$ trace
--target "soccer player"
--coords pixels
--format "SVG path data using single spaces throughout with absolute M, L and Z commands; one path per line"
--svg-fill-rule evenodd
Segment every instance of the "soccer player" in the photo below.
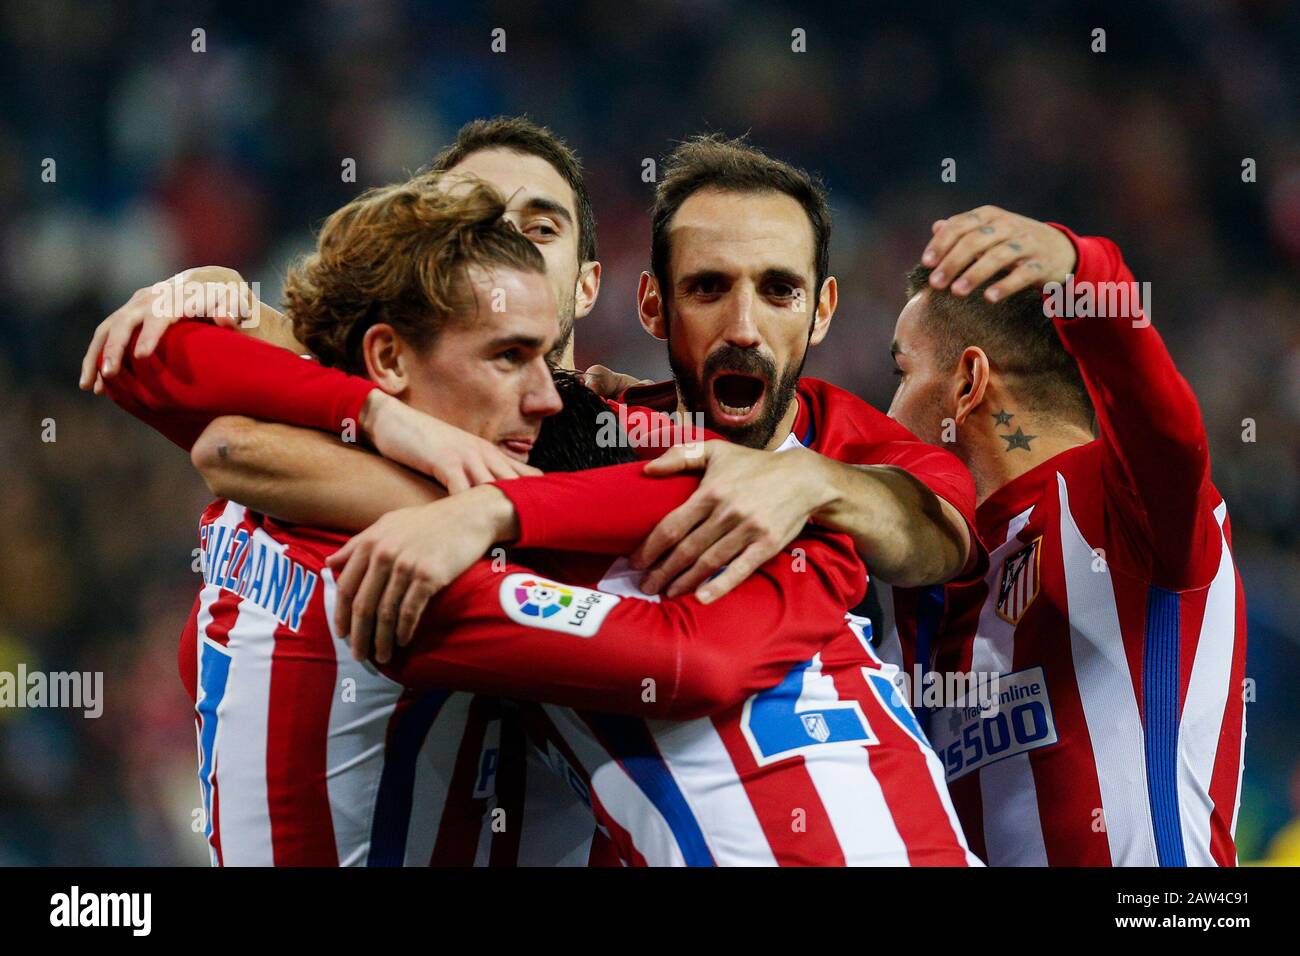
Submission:
M 665 339 L 681 390 L 680 409 L 704 415 L 711 429 L 758 447 L 801 450 L 795 455 L 764 457 L 725 442 L 708 442 L 698 456 L 672 451 L 655 466 L 659 473 L 707 465 L 702 491 L 661 524 L 633 557 L 638 568 L 648 568 L 646 588 L 682 593 L 725 565 L 726 570 L 698 590 L 704 601 L 721 594 L 786 545 L 809 519 L 851 533 L 875 580 L 903 586 L 936 584 L 979 569 L 980 549 L 972 534 L 973 486 L 959 462 L 945 451 L 928 448 L 904 429 L 855 397 L 823 382 L 798 377 L 808 348 L 825 337 L 837 302 L 837 281 L 829 273 L 830 216 L 823 189 L 808 175 L 741 142 L 701 136 L 680 146 L 667 160 L 657 194 L 652 241 L 653 275 L 643 274 L 639 295 L 641 319 L 651 333 Z M 317 502 L 310 489 L 327 487 L 346 452 L 323 436 L 243 422 L 223 422 L 201 449 L 240 446 L 242 454 L 207 463 L 210 476 L 238 495 L 261 494 L 260 506 L 310 522 L 351 526 L 358 513 L 341 514 L 326 494 Z M 490 150 L 471 140 L 450 151 L 441 163 L 459 172 L 480 153 L 487 172 L 505 176 L 505 160 L 518 144 Z M 899 589 L 898 629 L 910 632 L 939 630 L 932 606 Z M 579 305 L 589 309 L 599 282 L 599 264 L 564 261 L 557 274 L 576 274 Z M 140 302 L 108 320 L 106 362 L 111 362 L 145 305 Z M 409 488 L 364 513 L 372 520 L 387 510 L 428 500 L 428 495 Z M 375 460 L 357 463 L 356 483 L 393 482 L 394 473 Z M 718 389 L 759 392 L 732 398 L 750 402 L 742 415 L 725 412 Z M 378 609 L 363 606 L 352 626 L 368 641 Z M 145 354 L 166 317 L 147 325 L 136 351 Z M 381 623 L 378 643 L 385 654 L 393 633 Z M 657 391 L 673 405 L 677 390 L 669 383 Z M 653 390 L 635 395 L 636 403 L 653 403 Z M 579 176 L 569 184 L 575 196 L 585 196 Z
M 903 586 L 931 585 L 980 570 L 980 547 L 973 531 L 973 487 L 969 474 L 953 454 L 919 441 L 905 428 L 850 394 L 818 380 L 799 377 L 808 348 L 825 338 L 837 303 L 837 283 L 829 273 L 830 218 L 824 193 L 809 175 L 739 142 L 701 136 L 678 147 L 665 163 L 652 218 L 652 274 L 642 275 L 639 298 L 642 323 L 667 344 L 676 382 L 655 388 L 681 413 L 702 415 L 706 426 L 734 440 L 706 442 L 694 461 L 688 448 L 672 448 L 646 470 L 659 475 L 708 463 L 700 492 L 666 518 L 633 556 L 634 569 L 650 568 L 645 584 L 650 594 L 685 571 L 702 600 L 714 599 L 790 542 L 808 520 L 850 535 L 874 579 Z M 375 541 L 424 572 L 423 594 L 459 573 L 421 528 L 421 512 L 382 519 L 345 553 L 356 565 L 340 573 L 341 626 L 364 645 L 390 602 L 400 602 L 407 586 L 370 561 Z M 596 493 L 594 477 L 567 497 L 536 493 L 529 477 L 502 487 L 518 510 L 525 543 L 533 524 L 579 522 L 586 495 Z M 259 493 L 261 461 L 256 449 L 210 466 L 239 493 Z M 383 625 L 376 635 L 382 657 L 393 630 Z M 420 599 L 404 612 L 407 633 Z M 434 505 L 429 522 L 441 527 L 441 509 Z M 302 502 L 269 502 L 275 508 L 300 506 Z M 648 388 L 637 392 L 638 401 L 654 395 Z M 672 553 L 651 564 L 674 541 Z M 621 494 L 636 495 L 635 480 Z M 691 589 L 678 583 L 671 596 Z
M 826 273 L 830 222 L 823 193 L 807 175 L 740 144 L 701 140 L 680 151 L 675 164 L 677 191 L 665 203 L 682 205 L 682 222 L 674 210 L 659 218 L 657 248 L 671 242 L 687 251 L 673 254 L 688 261 L 739 252 L 749 256 L 744 277 L 730 288 L 721 307 L 695 312 L 685 327 L 702 342 L 720 339 L 724 385 L 746 387 L 755 361 L 761 366 L 760 375 L 781 368 L 779 379 L 768 374 L 767 395 L 755 397 L 748 417 L 769 416 L 764 446 L 798 447 L 798 436 L 824 452 L 867 467 L 834 469 L 826 459 L 792 460 L 793 476 L 781 479 L 793 501 L 806 502 L 810 490 L 821 496 L 819 518 L 849 530 L 875 573 L 902 583 L 946 580 L 955 570 L 978 562 L 965 515 L 973 507 L 973 486 L 959 463 L 945 452 L 925 447 L 900 427 L 848 394 L 810 379 L 802 382 L 798 402 L 791 398 L 808 345 L 823 338 L 835 308 L 836 281 Z M 211 483 L 266 511 L 314 524 L 359 528 L 396 505 L 428 499 L 408 488 L 395 489 L 383 464 L 372 460 L 348 468 L 349 481 L 375 490 L 360 513 L 332 488 L 347 450 L 320 445 L 305 449 L 286 431 L 249 422 L 220 422 L 194 450 Z M 403 580 L 390 587 L 380 574 L 343 628 L 364 645 L 375 631 L 381 661 L 390 652 Z M 443 537 L 425 534 L 403 514 L 386 526 L 412 534 L 423 551 L 406 566 L 433 561 L 441 570 L 422 575 L 436 582 L 449 580 L 477 556 L 467 553 L 457 567 Z M 740 339 L 746 339 L 745 324 L 763 326 L 757 338 L 734 342 L 734 329 L 719 332 L 716 321 L 757 287 L 758 308 L 739 319 Z M 811 505 L 801 515 L 782 514 L 787 524 L 758 543 L 771 557 L 817 508 Z M 721 211 L 707 204 L 719 195 L 735 230 L 696 242 L 698 224 Z M 547 516 L 548 498 L 534 495 L 524 533 Z M 350 616 L 352 591 L 365 577 L 348 576 L 340 613 Z M 418 598 L 400 611 L 408 636 L 419 611 Z M 575 491 L 566 514 L 582 514 L 587 491 Z M 756 546 L 727 573 L 734 576 L 760 552 Z M 704 293 L 692 293 L 692 303 L 706 304 Z M 765 261 L 758 239 L 772 248 Z M 733 416 L 726 426 L 745 426 Z
M 867 640 L 864 621 L 846 625 L 843 609 L 862 596 L 864 572 L 847 537 L 810 532 L 721 601 L 705 606 L 690 595 L 660 601 L 620 584 L 619 563 L 587 556 L 532 556 L 564 571 L 562 584 L 527 565 L 481 560 L 441 594 L 420 625 L 415 642 L 379 669 L 350 660 L 331 622 L 336 589 L 326 561 L 347 535 L 282 524 L 221 499 L 206 510 L 200 529 L 205 585 L 219 594 L 208 622 L 199 611 L 197 713 L 209 842 L 218 863 L 465 862 L 479 852 L 479 768 L 461 751 L 448 768 L 421 752 L 421 735 L 459 697 L 449 686 L 494 696 L 470 699 L 469 723 L 484 724 L 497 694 L 547 703 L 523 710 L 533 742 L 580 793 L 618 859 L 629 864 L 971 865 L 942 781 L 942 768 Z M 324 422 L 365 402 L 354 379 L 220 329 L 184 322 L 167 332 L 154 359 L 129 365 L 108 387 L 115 398 L 164 431 L 181 438 L 222 402 L 273 410 L 302 425 Z M 542 424 L 534 458 L 550 469 L 630 459 L 627 442 L 599 448 L 596 418 L 607 406 L 574 378 L 567 378 L 565 411 Z M 694 478 L 649 481 L 651 493 L 633 502 L 590 502 L 596 513 L 609 509 L 608 533 L 634 543 L 696 487 Z M 538 818 L 523 811 L 518 759 L 499 768 L 494 814 L 505 809 L 503 837 L 488 844 L 491 860 L 514 858 L 498 850 Z M 500 748 L 508 752 L 511 723 L 502 712 Z M 196 369 L 185 359 L 199 351 L 211 361 Z M 258 694 L 268 658 L 270 694 Z M 454 396 L 461 386 L 453 377 L 443 388 Z
M 986 205 L 939 222 L 908 285 L 909 301 L 898 317 L 893 348 L 900 378 L 890 414 L 931 442 L 944 442 L 944 430 L 977 482 L 979 530 L 992 555 L 983 583 L 953 590 L 952 599 L 974 609 L 966 637 L 938 645 L 934 667 L 1000 673 L 1002 705 L 992 717 L 954 707 L 934 714 L 930 726 L 972 847 L 992 865 L 1235 865 L 1234 834 L 1243 763 L 1246 618 L 1225 503 L 1211 481 L 1207 439 L 1199 408 L 1141 303 L 1148 300 L 1112 242 Z
M 322 232 L 319 252 L 291 277 L 288 288 L 295 315 L 322 351 L 332 348 L 383 388 L 321 393 L 306 377 L 326 370 L 282 350 L 200 323 L 182 323 L 163 339 L 162 354 L 136 363 L 165 361 L 177 372 L 169 379 L 107 379 L 109 394 L 187 447 L 206 425 L 203 402 L 222 395 L 247 413 L 275 403 L 276 388 L 322 399 L 313 424 L 338 436 L 354 426 L 377 443 L 416 449 L 430 433 L 410 426 L 413 417 L 443 428 L 462 425 L 509 461 L 525 459 L 543 418 L 560 406 L 545 358 L 558 336 L 555 296 L 535 246 L 501 220 L 505 204 L 486 186 L 448 193 L 429 181 L 368 193 L 333 215 Z M 306 555 L 270 540 L 262 518 L 228 501 L 209 508 L 208 523 L 235 520 L 238 526 L 219 539 L 204 534 L 203 553 L 224 555 L 227 564 L 206 564 L 211 581 L 199 595 L 181 651 L 183 677 L 199 686 L 200 732 L 211 735 L 224 715 L 239 714 L 244 725 L 225 723 L 225 799 L 206 782 L 217 767 L 204 766 L 209 833 L 222 808 L 236 823 L 226 844 L 214 845 L 214 859 L 300 861 L 301 820 L 293 809 L 299 747 L 267 753 L 267 741 L 285 739 L 278 731 L 294 724 L 299 685 L 319 673 L 267 628 L 298 626 L 325 588 L 312 573 L 310 535 Z M 342 727 L 343 763 L 356 759 L 359 771 L 388 765 L 386 750 L 420 727 L 409 766 L 422 772 L 415 826 L 430 850 L 439 832 L 464 833 L 488 809 L 498 748 L 493 736 L 501 725 L 498 703 L 456 693 L 432 705 L 403 697 L 388 716 Z M 272 380 L 239 390 L 260 352 L 286 363 Z M 347 342 L 330 337 L 329 315 L 355 313 L 362 304 L 365 323 L 348 325 L 360 333 Z M 359 817 L 340 817 L 355 828 L 342 859 L 353 861 L 368 824 Z M 253 359 L 221 360 L 223 338 L 252 351 Z M 242 593 L 223 576 L 238 557 L 248 591 Z M 461 765 L 471 768 L 469 791 L 450 772 Z M 353 688 L 366 686 L 362 664 L 347 674 Z M 194 661 L 197 642 L 218 656 Z M 412 862 L 429 862 L 417 838 Z M 392 395 L 448 424 L 418 415 Z M 473 844 L 467 857 L 451 854 L 456 863 L 475 860 Z M 590 841 L 590 825 L 573 852 Z M 218 742 L 209 736 L 205 754 Z
M 571 368 L 573 360 L 573 328 L 576 320 L 590 314 L 599 293 L 601 269 L 597 256 L 595 220 L 580 161 L 572 149 L 551 131 L 521 116 L 474 120 L 461 127 L 453 143 L 432 159 L 425 175 L 452 173 L 484 181 L 507 198 L 505 218 L 536 246 L 543 258 L 559 304 L 561 335 L 551 362 Z M 82 360 L 80 387 L 99 391 L 104 379 L 111 378 L 120 367 L 127 342 L 139 327 L 134 354 L 138 359 L 149 356 L 165 329 L 180 316 L 175 310 L 154 308 L 157 291 L 149 288 L 139 290 L 128 303 L 100 323 Z M 243 326 L 248 334 L 301 353 L 305 347 L 295 339 L 291 320 L 268 305 L 243 300 L 245 314 L 256 305 L 259 321 Z M 235 270 L 206 267 L 185 271 L 174 279 L 244 285 Z M 210 315 L 225 325 L 236 325 L 240 315 Z
M 550 360 L 569 367 L 573 362 L 573 321 L 590 313 L 599 292 L 601 267 L 597 258 L 595 221 L 580 161 L 572 149 L 551 131 L 519 115 L 465 123 L 450 146 L 433 158 L 426 175 L 474 176 L 490 185 L 507 198 L 504 217 L 538 248 L 546 264 L 546 275 L 558 299 L 561 334 Z M 388 456 L 416 470 L 390 469 L 373 476 L 345 465 L 362 456 L 321 432 L 293 429 L 269 432 L 287 467 L 318 460 L 328 464 L 328 494 L 345 493 L 352 482 L 398 501 L 427 501 L 441 496 L 442 488 L 414 477 L 416 472 L 429 475 L 452 492 L 499 477 L 537 472 L 493 446 L 459 430 L 438 428 L 433 420 L 404 414 L 390 402 L 387 414 L 403 427 L 380 432 L 401 445 L 380 446 Z M 83 360 L 80 387 L 98 392 L 122 365 L 124 352 L 134 333 L 134 355 L 138 360 L 151 355 L 165 329 L 182 315 L 178 308 L 160 308 L 158 287 L 142 289 L 98 327 Z M 242 312 L 217 298 L 205 314 L 221 323 L 300 354 L 306 351 L 287 316 L 246 296 Z M 207 267 L 183 272 L 167 285 L 188 290 L 193 285 L 223 294 L 248 288 L 235 270 Z M 531 795 L 535 805 L 547 800 L 565 805 L 554 813 L 550 833 L 560 831 L 571 802 L 565 793 L 544 792 Z M 528 780 L 550 780 L 534 766 Z M 483 761 L 501 759 L 490 747 L 484 750 Z M 255 309 L 259 321 L 238 323 Z M 191 447 L 198 435 L 190 434 L 184 445 Z M 344 451 L 342 462 L 332 456 L 333 451 Z M 328 430 L 339 432 L 337 418 Z M 249 408 L 255 418 L 264 409 Z

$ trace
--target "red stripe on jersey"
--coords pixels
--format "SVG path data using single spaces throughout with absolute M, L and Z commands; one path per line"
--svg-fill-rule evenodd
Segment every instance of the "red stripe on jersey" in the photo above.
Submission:
M 983 862 L 988 863 L 988 854 L 983 827 L 977 825 L 983 818 L 982 794 L 979 781 L 980 777 L 978 773 L 973 773 L 949 783 L 949 792 L 969 847 Z
M 197 623 L 200 610 L 202 589 L 200 589 L 182 631 L 177 656 L 177 666 L 184 687 L 192 704 L 197 701 L 197 650 L 198 642 Z
M 1143 691 L 1144 655 L 1150 585 L 1145 581 L 1138 581 L 1112 566 L 1107 573 L 1111 575 L 1117 616 L 1131 683 L 1139 714 L 1144 713 L 1143 706 L 1145 695 Z
M 472 796 L 478 775 L 488 722 L 499 715 L 499 703 L 493 699 L 475 696 L 470 703 L 464 732 L 447 792 L 446 801 L 438 826 L 438 832 L 429 865 L 470 867 L 474 865 L 482 831 L 486 800 Z M 395 712 L 391 726 L 396 726 L 397 716 Z M 430 733 L 438 733 L 436 722 Z
M 930 768 L 918 741 L 899 725 L 877 697 L 860 668 L 836 669 L 831 675 L 842 698 L 859 700 L 870 727 L 879 739 L 878 745 L 865 747 L 871 774 L 878 782 L 895 827 L 906 848 L 911 866 L 969 866 L 968 859 L 936 788 L 944 783 L 934 783 Z
M 1178 604 L 1179 618 L 1179 663 L 1180 667 L 1179 708 L 1180 717 L 1183 712 L 1199 641 L 1210 588 L 1206 587 L 1196 590 L 1180 592 Z
M 222 590 L 211 606 L 211 620 L 204 632 L 204 636 L 224 647 L 228 645 L 229 633 L 238 617 L 240 598 L 232 592 Z M 211 800 L 211 830 L 210 843 L 216 856 L 218 866 L 224 865 L 221 847 L 219 801 L 219 755 L 215 752 L 212 759 Z M 197 672 L 197 659 L 194 667 Z M 195 628 L 197 634 L 197 622 Z
M 597 840 L 603 839 L 607 840 L 616 856 L 620 858 L 623 864 L 630 867 L 648 868 L 648 862 L 637 848 L 631 834 L 617 823 L 600 802 L 598 797 L 593 790 L 591 796 L 593 813 L 610 834 L 607 839 L 598 828 L 593 844 L 591 856 L 595 861 L 597 852 Z M 605 866 L 613 865 L 606 856 L 601 858 L 598 865 Z
M 526 785 L 526 742 L 520 714 L 507 706 L 502 713 L 499 751 L 496 775 L 497 808 L 504 810 L 505 829 L 501 831 L 492 830 L 488 865 L 494 867 L 512 867 L 518 865 L 523 826 Z
M 234 592 L 222 589 L 211 607 L 212 620 L 204 631 L 204 637 L 224 647 L 228 646 L 230 630 L 236 620 L 241 598 Z
M 1077 681 L 1068 621 L 1059 611 L 1068 608 L 1062 552 L 1059 547 L 1047 546 L 1047 537 L 1040 546 L 1040 593 L 1017 625 L 1013 662 L 1014 671 L 1042 665 L 1057 727 L 1074 729 L 1055 745 L 1029 754 L 1048 865 L 1081 865 L 1110 866 L 1111 859 L 1108 835 L 1098 822 L 1103 805 L 1096 773 L 1080 773 L 1066 793 L 1047 784 L 1057 766 L 1093 767 L 1096 763 Z M 1059 639 L 1051 643 L 1049 653 L 1021 635 L 1036 633 L 1059 633 Z M 1036 508 L 1031 524 L 1060 521 L 1059 508 Z M 1112 583 L 1118 583 L 1119 575 L 1112 575 Z M 1021 530 L 1020 537 L 1025 538 L 1030 532 Z
M 212 813 L 210 844 L 215 854 L 217 867 L 224 866 L 220 835 L 219 792 L 216 773 L 214 772 L 211 784 L 211 815 Z
M 267 727 L 267 796 L 275 865 L 339 866 L 326 773 L 330 713 L 337 682 L 337 659 L 329 638 L 312 628 L 303 628 L 300 634 L 280 624 L 274 633 Z M 309 614 L 324 616 L 323 587 L 318 584 L 313 590 Z M 298 561 L 304 560 L 290 549 L 285 554 Z
M 712 722 L 729 755 L 778 865 L 787 866 L 845 866 L 845 858 L 833 825 L 801 756 L 794 756 L 760 768 L 740 726 L 742 706 L 712 718 Z M 797 810 L 802 810 L 805 829 L 797 832 L 794 828 Z
M 594 833 L 591 845 L 587 864 L 588 868 L 619 867 L 625 865 L 613 840 L 604 830 L 597 828 Z
M 1245 714 L 1246 612 L 1240 576 L 1234 570 L 1234 582 L 1236 590 L 1234 646 L 1229 686 L 1209 789 L 1213 807 L 1210 821 L 1211 855 L 1220 866 L 1237 866 L 1237 853 L 1232 831 L 1240 783 Z M 1224 526 L 1226 535 L 1228 525 L 1225 519 Z

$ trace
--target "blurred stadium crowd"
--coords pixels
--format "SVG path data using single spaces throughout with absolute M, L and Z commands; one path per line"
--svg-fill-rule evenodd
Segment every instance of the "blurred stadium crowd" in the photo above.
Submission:
M 832 262 L 843 296 L 831 336 L 806 369 L 885 407 L 893 386 L 888 350 L 905 272 L 919 254 L 934 219 L 987 202 L 1115 238 L 1153 292 L 1153 317 L 1199 397 L 1211 437 L 1215 479 L 1228 501 L 1250 613 L 1249 674 L 1255 682 L 1238 838 L 1243 860 L 1260 860 L 1300 805 L 1300 626 L 1300 283 L 1300 8 L 1281 0 L 1082 5 L 1054 0 L 1021 7 L 885 4 L 818 15 L 738 0 L 646 4 L 502 2 L 468 14 L 460 4 L 391 0 L 183 5 L 51 1 L 0 5 L 0 296 L 0 668 L 105 671 L 104 716 L 88 721 L 77 711 L 0 709 L 0 865 L 200 863 L 192 718 L 175 669 L 176 638 L 196 588 L 191 553 L 205 490 L 182 453 L 110 405 L 76 390 L 77 363 L 95 324 L 135 289 L 192 264 L 234 265 L 276 302 L 285 264 L 312 244 L 312 225 L 363 187 L 399 178 L 423 164 L 470 117 L 526 111 L 567 138 L 587 163 L 605 278 L 597 310 L 578 325 L 578 360 L 658 378 L 668 375 L 662 348 L 636 325 L 632 292 L 648 257 L 650 185 L 642 181 L 643 159 L 662 155 L 670 141 L 704 129 L 751 133 L 754 142 L 825 177 L 837 220 Z M 791 53 L 791 29 L 807 30 L 807 53 Z M 506 29 L 506 53 L 488 49 L 494 27 Z M 957 182 L 940 182 L 940 163 L 956 159 Z M 1091 52 L 1094 27 L 1106 29 L 1106 53 Z M 1242 182 L 1244 158 L 1256 160 L 1258 182 Z M 344 159 L 356 159 L 357 183 L 342 182 Z M 55 182 L 41 180 L 44 159 L 55 160 Z M 1255 442 L 1243 441 L 1243 419 L 1254 421 Z M 200 27 L 207 51 L 191 50 Z

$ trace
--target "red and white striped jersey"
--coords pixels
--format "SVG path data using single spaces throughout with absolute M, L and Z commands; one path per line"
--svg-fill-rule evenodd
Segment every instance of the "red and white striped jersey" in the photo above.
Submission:
M 963 866 L 980 864 L 966 845 L 943 779 L 943 768 L 895 685 L 896 667 L 881 663 L 871 651 L 868 620 L 848 616 L 847 626 L 818 653 L 792 667 L 779 683 L 721 712 L 685 721 L 648 719 L 539 704 L 526 709 L 531 739 L 550 763 L 590 805 L 603 836 L 624 865 L 643 866 Z M 601 590 L 652 602 L 635 584 L 636 576 L 620 561 L 600 583 Z
M 220 501 L 204 515 L 205 595 L 193 621 L 196 691 L 202 781 L 214 858 L 220 862 L 331 863 L 469 862 L 519 853 L 519 827 L 486 836 L 483 822 L 533 789 L 533 776 L 506 789 L 510 709 L 468 695 L 414 688 L 455 687 L 626 716 L 668 746 L 673 728 L 717 726 L 699 718 L 739 708 L 727 725 L 751 745 L 750 754 L 713 749 L 727 759 L 689 789 L 696 798 L 738 805 L 758 799 L 750 817 L 771 840 L 744 853 L 730 830 L 708 850 L 713 862 L 963 863 L 970 860 L 928 747 L 915 734 L 914 720 L 860 637 L 843 627 L 843 609 L 861 598 L 866 574 L 846 542 L 825 559 L 836 583 L 817 587 L 804 576 L 778 583 L 782 570 L 762 572 L 707 609 L 688 597 L 662 604 L 587 589 L 578 610 L 607 604 L 606 641 L 588 632 L 577 645 L 535 640 L 536 621 L 510 617 L 507 597 L 469 575 L 461 580 L 481 598 L 477 619 L 444 612 L 453 629 L 384 671 L 353 663 L 330 628 L 334 586 L 323 559 L 344 540 L 336 535 L 283 526 Z M 344 403 L 329 398 L 328 379 L 339 374 L 196 325 L 169 329 L 156 359 L 116 379 L 117 400 L 185 447 L 213 415 L 238 410 L 223 384 L 219 363 L 239 364 L 234 374 L 254 380 L 278 362 L 286 375 L 270 377 L 252 413 L 324 428 L 355 411 L 365 391 L 354 387 Z M 535 506 L 519 511 L 528 546 L 562 548 L 577 528 L 587 551 L 596 535 L 625 541 L 614 554 L 629 550 L 693 490 L 695 478 L 648 479 L 633 465 L 509 482 L 504 491 Z M 920 445 L 909 433 L 846 393 L 807 379 L 800 386 L 799 430 L 807 444 L 850 461 L 903 465 L 969 515 L 971 479 L 949 453 Z M 624 861 L 678 862 L 667 848 L 618 838 Z M 606 795 L 608 830 L 654 832 L 654 816 L 631 828 L 636 806 L 615 808 Z M 636 703 L 645 676 L 673 689 L 665 712 Z M 783 781 L 804 798 L 778 822 L 769 816 Z M 616 747 L 608 753 L 623 770 L 648 767 L 645 750 L 628 754 Z M 575 760 L 600 796 L 605 778 L 590 759 Z M 307 409 L 288 379 L 308 379 L 318 393 Z M 586 647 L 595 670 L 575 681 L 572 662 Z M 689 750 L 668 774 L 690 770 L 706 750 Z M 425 805 L 414 806 L 415 783 L 434 783 Z M 203 374 L 170 375 L 165 358 L 171 353 L 184 368 Z M 287 809 L 302 804 L 314 812 L 291 820 Z M 801 542 L 809 568 L 816 542 Z M 717 673 L 731 674 L 721 700 Z M 705 862 L 696 843 L 688 862 Z M 250 752 L 242 740 L 261 732 Z M 718 823 L 706 812 L 694 825 Z M 472 656 L 457 656 L 468 639 Z
M 574 815 L 559 832 L 523 774 L 524 737 L 497 693 L 603 707 L 601 714 L 546 706 L 557 729 L 546 762 L 577 782 L 621 859 L 632 863 L 959 864 L 970 861 L 936 758 L 861 633 L 844 627 L 842 606 L 860 592 L 861 568 L 848 543 L 799 538 L 800 561 L 783 554 L 725 599 L 705 607 L 692 598 L 631 600 L 614 573 L 601 591 L 551 580 L 520 564 L 494 570 L 485 560 L 440 595 L 415 642 L 384 669 L 353 661 L 331 626 L 335 585 L 324 559 L 344 540 L 338 535 L 284 528 L 233 503 L 217 503 L 205 513 L 201 537 L 205 583 L 194 622 L 200 780 L 212 857 L 219 864 L 299 865 L 586 861 L 592 818 Z M 595 748 L 605 748 L 610 768 L 595 765 Z M 432 689 L 466 686 L 489 697 Z
M 971 624 L 964 638 L 945 640 L 934 652 L 937 670 L 1001 674 L 998 710 L 990 716 L 956 706 L 931 714 L 928 734 L 945 763 L 952 794 L 974 850 L 991 865 L 1234 865 L 1234 836 L 1244 752 L 1245 603 L 1233 557 L 1226 507 L 1210 480 L 1207 444 L 1199 408 L 1155 330 L 1136 309 L 1107 317 L 1054 318 L 1062 342 L 1078 361 L 1096 411 L 1099 438 L 1056 456 L 997 490 L 978 508 L 978 525 L 991 559 L 984 581 L 948 590 L 950 611 Z M 1065 231 L 1079 250 L 1074 284 L 1134 281 L 1113 243 Z
M 214 865 L 468 865 L 492 862 L 497 773 L 517 725 L 498 699 L 466 693 L 409 689 L 368 663 L 357 663 L 331 629 L 335 581 L 323 562 L 346 538 L 296 527 L 291 533 L 234 502 L 216 501 L 204 514 L 200 528 L 202 588 L 182 649 L 183 670 L 193 674 L 200 782 L 206 837 Z M 567 850 L 586 863 L 581 839 Z

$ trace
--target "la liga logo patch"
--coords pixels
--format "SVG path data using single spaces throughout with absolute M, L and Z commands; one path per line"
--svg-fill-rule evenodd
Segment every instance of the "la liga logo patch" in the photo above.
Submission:
M 514 597 L 518 607 L 523 614 L 536 617 L 548 618 L 571 606 L 573 601 L 573 592 L 567 588 L 552 582 L 530 578 L 520 582 L 515 586 Z
M 604 618 L 621 599 L 616 595 L 577 586 L 561 584 L 535 575 L 517 573 L 507 575 L 500 585 L 499 595 L 501 605 L 507 616 L 514 622 L 531 627 L 556 631 L 589 638 L 597 633 Z

